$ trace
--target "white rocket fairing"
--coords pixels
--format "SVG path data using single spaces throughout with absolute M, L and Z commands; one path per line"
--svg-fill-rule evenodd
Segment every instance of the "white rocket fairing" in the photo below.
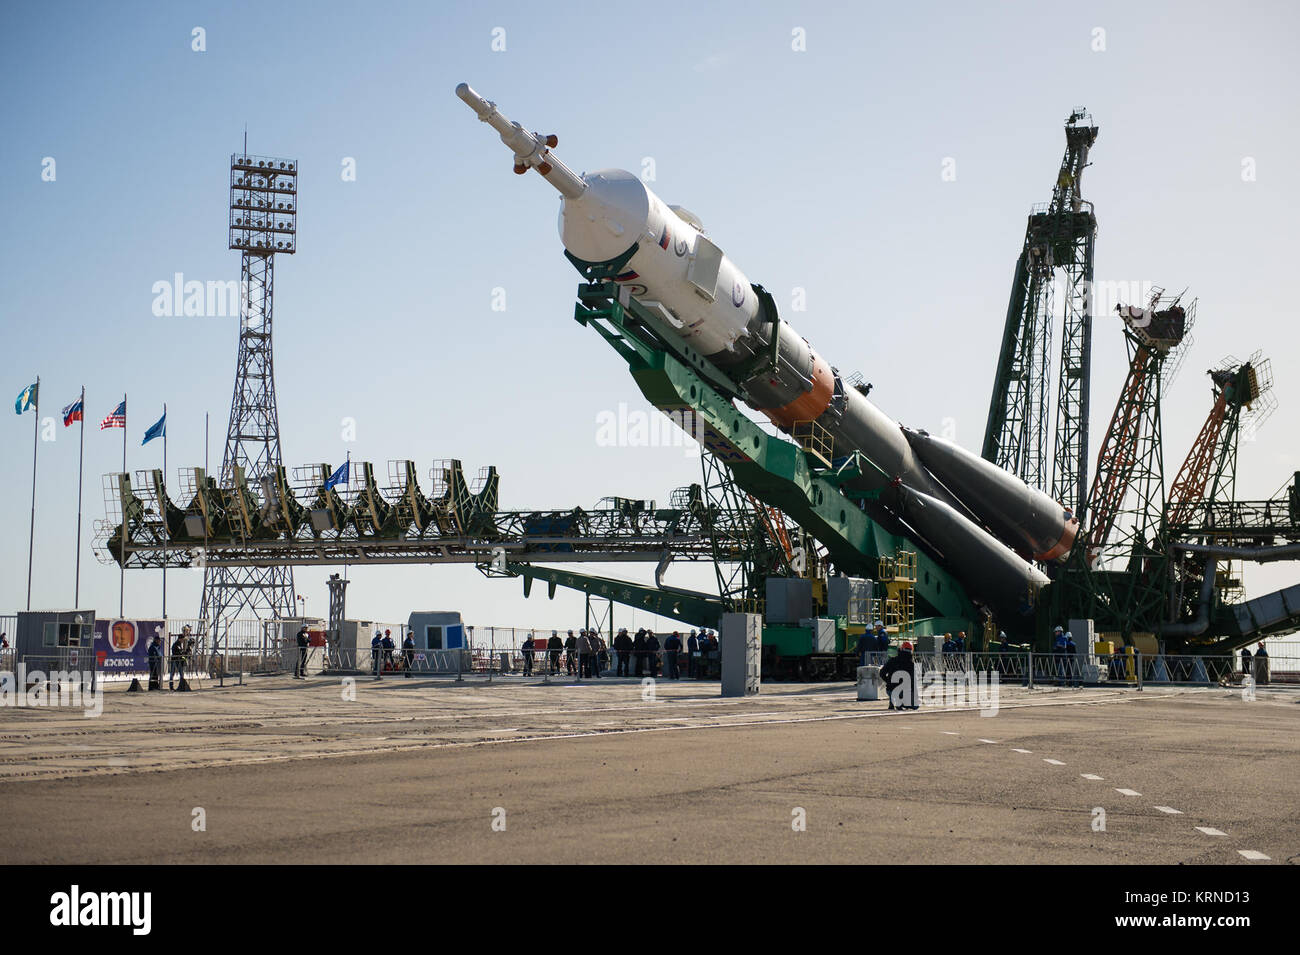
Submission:
M 907 432 L 843 379 L 811 345 L 776 315 L 775 306 L 701 230 L 699 220 L 685 210 L 667 205 L 637 177 L 623 170 L 603 170 L 579 176 L 550 153 L 558 139 L 526 131 L 463 83 L 455 91 L 514 153 L 517 174 L 534 168 L 561 193 L 560 235 L 565 249 L 575 258 L 589 264 L 622 263 L 615 280 L 644 304 L 656 303 L 670 328 L 732 380 L 745 401 L 788 433 L 796 422 L 817 421 L 832 435 L 836 458 L 860 451 L 881 473 L 863 476 L 862 485 L 885 491 L 880 504 L 915 531 L 977 598 L 999 607 L 1021 606 L 1048 578 L 1015 552 L 1053 561 L 1069 551 L 1078 523 L 1063 507 L 994 465 L 923 432 Z M 780 336 L 777 366 L 750 360 L 770 351 L 772 334 Z

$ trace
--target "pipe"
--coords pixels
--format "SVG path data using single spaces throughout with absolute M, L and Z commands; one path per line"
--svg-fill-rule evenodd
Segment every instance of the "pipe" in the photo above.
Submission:
M 1300 559 L 1300 542 L 1285 545 L 1269 546 L 1238 546 L 1178 543 L 1171 543 L 1169 548 L 1201 555 L 1230 560 L 1245 560 L 1260 563 L 1291 559 Z
M 1174 636 L 1189 637 L 1200 636 L 1208 629 L 1211 603 L 1213 597 L 1217 566 L 1216 558 L 1212 555 L 1206 562 L 1205 573 L 1199 595 L 1197 616 L 1194 620 L 1182 623 L 1165 623 L 1159 629 L 1160 636 Z

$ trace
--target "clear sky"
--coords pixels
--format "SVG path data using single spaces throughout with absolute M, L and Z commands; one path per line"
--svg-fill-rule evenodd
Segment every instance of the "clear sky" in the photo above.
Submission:
M 0 302 L 8 399 L 40 374 L 45 417 L 87 390 L 82 606 L 116 613 L 118 570 L 90 557 L 91 522 L 103 516 L 101 475 L 120 468 L 120 432 L 99 432 L 97 423 L 129 392 L 129 470 L 161 466 L 162 443 L 139 440 L 168 403 L 170 472 L 204 461 L 204 413 L 211 413 L 213 467 L 220 461 L 235 362 L 237 318 L 154 316 L 154 282 L 235 280 L 240 259 L 226 248 L 227 164 L 247 128 L 249 151 L 301 161 L 299 253 L 276 264 L 275 363 L 285 464 L 395 459 L 461 458 L 468 471 L 498 466 L 503 508 L 592 506 L 606 494 L 666 500 L 672 489 L 699 479 L 699 461 L 678 448 L 602 447 L 596 441 L 600 413 L 648 410 L 617 355 L 570 319 L 577 275 L 563 258 L 556 232 L 557 194 L 535 175 L 512 176 L 508 152 L 452 93 L 465 80 L 527 127 L 560 135 L 559 156 L 576 169 L 656 167 L 655 191 L 691 209 L 752 280 L 772 289 L 785 316 L 841 371 L 861 370 L 881 408 L 910 426 L 951 431 L 962 445 L 979 449 L 1012 272 L 1030 205 L 1049 199 L 1071 108 L 1088 106 L 1101 130 L 1082 189 L 1100 218 L 1095 274 L 1100 282 L 1152 283 L 1200 297 L 1196 343 L 1165 405 L 1166 460 L 1171 478 L 1210 406 L 1206 367 L 1262 348 L 1273 360 L 1280 410 L 1240 452 L 1240 495 L 1265 497 L 1296 471 L 1300 360 L 1295 321 L 1298 8 L 1292 3 L 887 4 L 747 3 L 73 3 L 7 4 L 1 13 Z M 519 582 L 487 581 L 470 567 L 353 569 L 348 616 L 403 620 L 411 609 L 459 609 L 475 625 L 577 626 L 580 596 L 521 598 Z M 33 607 L 72 604 L 78 435 L 61 427 L 40 446 Z M 0 612 L 25 605 L 32 420 L 9 415 L 0 437 L 7 491 L 0 500 Z M 1092 438 L 1095 453 L 1126 369 L 1119 325 L 1104 313 L 1095 322 Z M 159 612 L 159 574 L 128 573 L 127 614 Z M 169 611 L 197 615 L 200 571 L 169 573 Z M 325 614 L 328 568 L 296 572 L 309 613 Z M 1296 564 L 1247 570 L 1252 594 L 1295 582 Z M 668 582 L 702 587 L 712 573 L 672 570 Z M 806 290 L 806 312 L 791 310 L 794 288 Z

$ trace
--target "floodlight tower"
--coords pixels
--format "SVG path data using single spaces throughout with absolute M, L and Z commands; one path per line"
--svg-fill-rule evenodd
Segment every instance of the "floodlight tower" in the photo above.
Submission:
M 240 331 L 234 389 L 220 483 L 225 488 L 238 489 L 273 477 L 282 460 L 272 362 L 273 279 L 275 254 L 293 254 L 296 250 L 298 162 L 291 160 L 250 155 L 246 152 L 231 155 L 228 248 L 241 250 Z M 247 610 L 258 618 L 294 617 L 296 600 L 291 566 L 207 567 L 200 615 L 215 634 L 222 623 Z

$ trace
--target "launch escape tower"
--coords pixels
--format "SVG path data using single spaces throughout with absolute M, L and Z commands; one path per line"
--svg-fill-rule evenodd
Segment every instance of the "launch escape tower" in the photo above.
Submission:
M 229 248 L 241 251 L 240 333 L 233 395 L 221 474 L 222 487 L 273 486 L 281 463 L 281 447 L 272 362 L 274 267 L 276 253 L 291 255 L 296 251 L 298 161 L 242 154 L 230 157 Z M 206 566 L 200 615 L 216 633 L 223 622 L 246 610 L 262 620 L 293 616 L 297 607 L 291 566 Z
M 1067 143 L 1050 204 L 1035 206 L 1029 215 L 1024 244 L 1016 266 L 981 455 L 1063 504 L 1083 523 L 1086 506 L 1093 269 L 1096 221 L 1092 206 L 1081 198 L 1081 177 L 1099 130 L 1082 107 L 1071 113 L 1065 127 Z M 1050 353 L 1058 290 L 1061 298 L 1062 339 L 1058 377 L 1054 458 L 1047 460 L 1050 413 Z

